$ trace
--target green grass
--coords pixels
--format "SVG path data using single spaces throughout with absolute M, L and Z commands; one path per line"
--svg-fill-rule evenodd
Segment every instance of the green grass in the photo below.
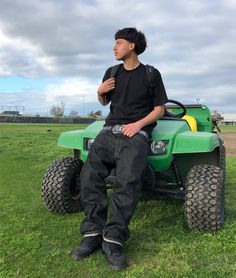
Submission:
M 219 125 L 220 128 L 222 132 L 236 132 L 236 125 L 234 126 L 226 125 L 228 126 L 224 125 Z
M 188 230 L 183 222 L 183 203 L 175 200 L 142 200 L 139 204 L 130 225 L 131 237 L 124 247 L 131 267 L 126 270 L 117 273 L 107 267 L 106 260 L 100 251 L 81 262 L 75 262 L 67 255 L 80 241 L 81 237 L 79 230 L 80 223 L 83 218 L 83 213 L 76 214 L 58 215 L 48 212 L 42 203 L 40 190 L 44 171 L 53 160 L 61 156 L 71 155 L 71 150 L 56 147 L 57 136 L 63 131 L 77 129 L 82 126 L 75 125 L 17 124 L 0 124 L 0 277 L 64 277 L 68 278 L 79 277 L 210 277 L 235 277 L 236 269 L 236 198 L 235 177 L 236 159 L 232 157 L 227 158 L 227 184 L 226 219 L 224 228 L 217 233 L 204 233 Z

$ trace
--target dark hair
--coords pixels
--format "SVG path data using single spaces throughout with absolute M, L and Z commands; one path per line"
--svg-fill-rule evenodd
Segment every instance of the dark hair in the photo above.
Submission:
M 135 44 L 135 48 L 134 49 L 137 55 L 138 55 L 144 52 L 146 48 L 147 45 L 145 35 L 141 32 L 136 30 L 138 29 L 135 28 L 123 28 L 125 29 L 118 30 L 115 35 L 115 40 L 120 39 L 124 39 L 130 42 Z

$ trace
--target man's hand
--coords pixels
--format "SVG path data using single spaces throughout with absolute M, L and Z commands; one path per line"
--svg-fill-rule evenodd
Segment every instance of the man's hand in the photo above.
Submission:
M 113 77 L 111 78 L 110 78 L 106 80 L 99 86 L 98 91 L 98 95 L 101 96 L 102 96 L 115 88 L 115 78 Z
M 125 125 L 123 125 L 122 133 L 126 136 L 131 137 L 138 133 L 143 127 L 152 123 L 159 119 L 159 118 L 163 116 L 164 112 L 164 105 L 160 105 L 162 106 L 158 106 L 154 107 L 154 110 L 150 112 L 147 116 L 140 120 L 136 122 Z
M 131 137 L 138 133 L 141 129 L 142 127 L 137 123 L 129 123 L 131 124 L 123 125 L 122 132 L 125 136 Z

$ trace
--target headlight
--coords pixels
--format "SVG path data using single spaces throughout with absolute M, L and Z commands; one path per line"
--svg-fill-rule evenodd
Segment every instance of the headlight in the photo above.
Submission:
M 92 143 L 93 145 L 94 139 L 92 138 L 88 138 L 86 139 L 85 140 L 85 146 L 86 150 L 88 150 L 89 151 L 91 147 Z
M 152 153 L 156 155 L 161 154 L 165 154 L 166 152 L 166 147 L 168 143 L 168 141 L 164 140 L 162 141 L 153 141 L 151 144 L 151 149 Z

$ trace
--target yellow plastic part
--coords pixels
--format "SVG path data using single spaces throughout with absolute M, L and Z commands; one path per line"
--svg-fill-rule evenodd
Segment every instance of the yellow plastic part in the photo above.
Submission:
M 190 127 L 193 132 L 197 131 L 197 122 L 195 118 L 191 116 L 187 115 L 186 115 L 181 118 L 184 119 L 188 122 L 188 123 Z

